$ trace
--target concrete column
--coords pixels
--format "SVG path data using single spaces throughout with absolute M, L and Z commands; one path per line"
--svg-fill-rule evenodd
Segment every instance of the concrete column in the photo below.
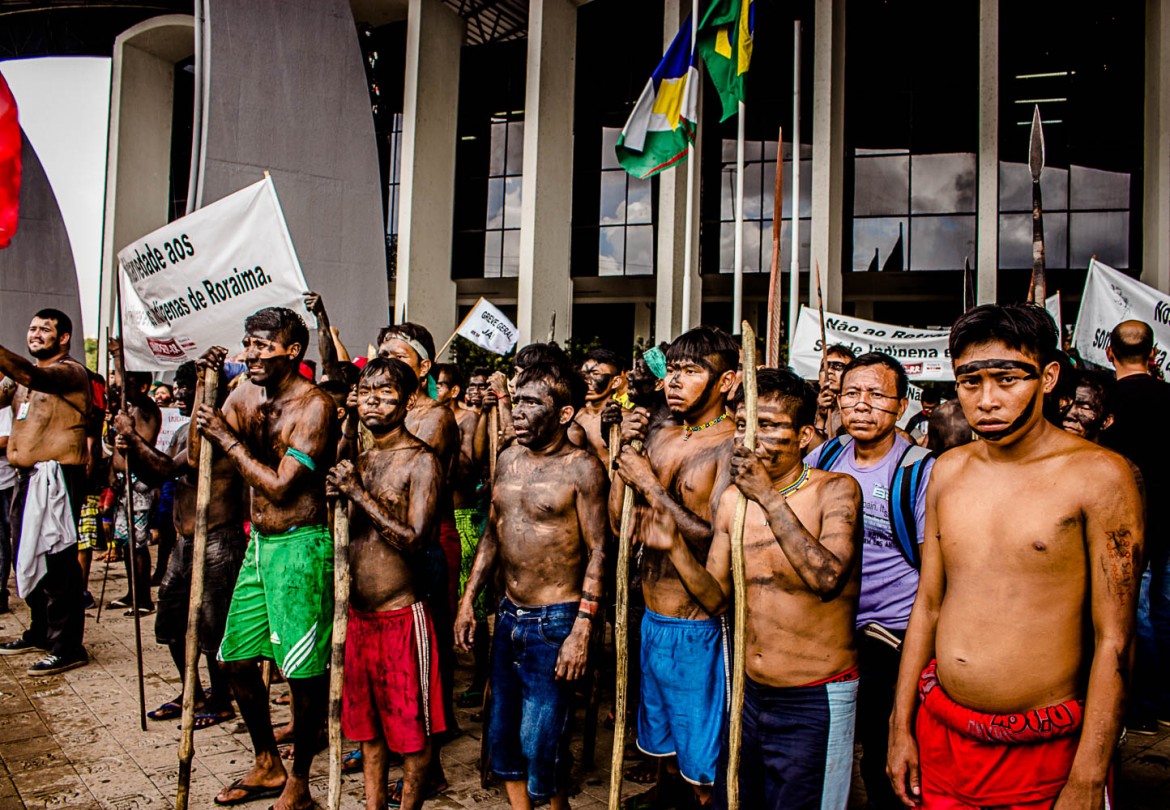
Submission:
M 573 293 L 570 265 L 576 26 L 577 5 L 570 0 L 532 0 L 529 11 L 518 294 L 518 326 L 521 344 L 546 340 L 552 314 L 556 315 L 555 337 L 561 342 L 571 334 Z
M 1170 91 L 1170 8 L 1165 0 L 1146 0 L 1145 117 L 1145 154 L 1143 180 L 1143 251 L 1141 280 L 1165 293 L 1170 293 L 1170 99 L 1165 97 Z
M 400 193 L 398 253 L 394 320 L 423 323 L 434 335 L 437 343 L 444 341 L 456 325 L 456 286 L 451 277 L 460 52 L 465 36 L 465 22 L 439 0 L 410 0 L 408 12 Z
M 819 267 L 826 311 L 840 312 L 842 297 L 842 265 L 844 146 L 845 64 L 845 0 L 816 0 L 814 38 L 812 208 L 810 243 L 812 265 L 809 272 Z M 816 279 L 810 275 L 809 306 L 817 307 Z
M 998 166 L 999 92 L 999 0 L 979 0 L 979 120 L 976 257 L 976 299 L 978 304 L 995 303 L 997 298 L 998 242 Z
M 700 150 L 696 149 L 690 158 L 695 164 L 689 168 L 686 164 L 660 174 L 657 231 L 657 263 L 655 317 L 655 337 L 657 341 L 670 341 L 683 330 L 682 291 L 685 272 L 684 263 L 686 228 L 686 188 L 688 171 L 698 172 L 697 177 L 701 177 Z M 664 0 L 663 53 L 671 43 L 691 11 L 692 4 L 687 0 Z M 700 322 L 701 297 L 701 282 L 698 272 L 699 238 L 698 193 L 693 220 L 692 254 L 694 258 L 691 279 L 692 290 L 690 323 L 697 326 Z

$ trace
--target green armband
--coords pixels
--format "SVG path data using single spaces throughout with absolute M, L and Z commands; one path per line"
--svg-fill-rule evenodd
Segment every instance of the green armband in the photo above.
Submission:
M 306 467 L 311 471 L 316 471 L 316 466 L 311 457 L 304 453 L 291 447 L 289 447 L 286 451 L 285 455 L 291 457 Z

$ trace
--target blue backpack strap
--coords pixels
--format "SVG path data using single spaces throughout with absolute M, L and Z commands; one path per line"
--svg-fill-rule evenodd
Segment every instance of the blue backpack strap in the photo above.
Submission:
M 921 562 L 915 508 L 921 489 L 929 454 L 925 449 L 912 445 L 900 457 L 889 490 L 889 512 L 892 529 L 900 551 L 911 566 L 916 569 L 920 568 Z
M 840 437 L 834 437 L 823 444 L 815 467 L 820 470 L 831 470 L 846 448 L 848 444 Z

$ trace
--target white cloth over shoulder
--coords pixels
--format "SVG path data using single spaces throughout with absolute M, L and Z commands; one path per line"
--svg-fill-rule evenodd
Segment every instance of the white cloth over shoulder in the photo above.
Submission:
M 35 588 L 47 570 L 46 555 L 59 552 L 78 542 L 77 527 L 73 517 L 70 498 L 61 465 L 55 461 L 38 463 L 28 483 L 16 569 L 17 593 L 23 599 Z

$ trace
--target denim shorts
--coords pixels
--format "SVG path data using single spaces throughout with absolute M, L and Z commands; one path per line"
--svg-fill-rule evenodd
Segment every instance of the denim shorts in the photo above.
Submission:
M 498 609 L 491 656 L 491 706 L 488 733 L 491 772 L 502 781 L 525 781 L 532 800 L 545 801 L 568 787 L 571 762 L 569 747 L 569 724 L 574 683 L 555 679 L 555 668 L 560 648 L 572 629 L 579 609 L 579 601 L 532 608 L 519 606 L 504 597 Z

